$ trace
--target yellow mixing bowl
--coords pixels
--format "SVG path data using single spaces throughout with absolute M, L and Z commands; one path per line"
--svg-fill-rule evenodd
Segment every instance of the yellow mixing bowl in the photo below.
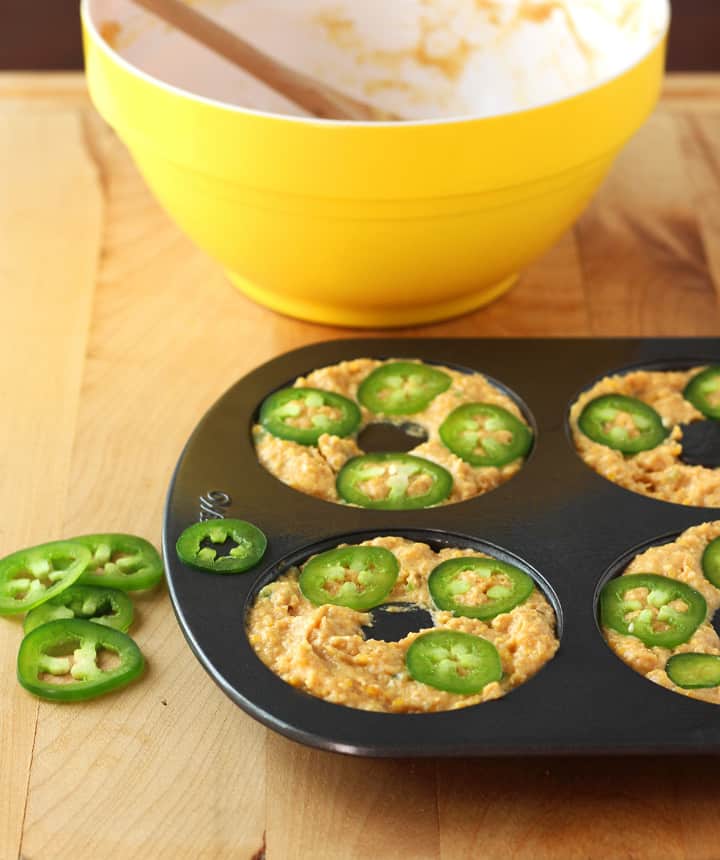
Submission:
M 577 218 L 609 170 L 616 155 L 649 114 L 657 100 L 664 68 L 664 40 L 635 66 L 601 86 L 547 106 L 491 118 L 379 124 L 342 123 L 262 114 L 203 98 L 167 85 L 134 68 L 102 39 L 83 1 L 82 12 L 88 82 L 94 104 L 128 147 L 152 191 L 185 232 L 224 266 L 231 280 L 253 300 L 286 314 L 318 322 L 360 327 L 391 327 L 435 321 L 480 307 L 510 288 L 519 271 L 554 243 Z

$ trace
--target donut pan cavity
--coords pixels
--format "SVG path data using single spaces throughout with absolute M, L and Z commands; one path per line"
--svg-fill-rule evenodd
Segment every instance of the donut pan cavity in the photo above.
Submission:
M 611 652 L 597 628 L 595 601 L 596 587 L 631 549 L 720 516 L 720 509 L 686 507 L 639 496 L 601 478 L 579 459 L 567 434 L 567 412 L 579 392 L 601 377 L 625 368 L 670 369 L 720 361 L 720 340 L 611 340 L 355 339 L 317 344 L 278 357 L 237 382 L 205 415 L 183 450 L 168 493 L 163 540 L 171 599 L 187 642 L 208 673 L 239 706 L 271 728 L 305 744 L 345 753 L 378 756 L 558 755 L 692 753 L 720 752 L 720 709 L 673 693 L 637 675 Z M 394 534 L 438 545 L 469 546 L 502 558 L 504 553 L 534 576 L 558 614 L 562 643 L 556 656 L 536 676 L 500 700 L 449 712 L 426 714 L 390 714 L 367 712 L 332 704 L 293 689 L 264 666 L 250 646 L 245 630 L 247 609 L 260 587 L 295 563 L 344 541 L 358 542 L 380 534 Z M 411 358 L 475 370 L 499 381 L 522 401 L 537 428 L 533 453 L 517 476 L 489 493 L 461 503 L 413 512 L 369 511 L 322 501 L 290 489 L 264 470 L 255 457 L 250 431 L 260 403 L 270 392 L 319 367 L 358 357 Z M 266 532 L 270 544 L 263 562 L 251 572 L 233 577 L 193 571 L 178 561 L 173 547 L 181 531 L 192 522 L 214 515 L 250 519 Z

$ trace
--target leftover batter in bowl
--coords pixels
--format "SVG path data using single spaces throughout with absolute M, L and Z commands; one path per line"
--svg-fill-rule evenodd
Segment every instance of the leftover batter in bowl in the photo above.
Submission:
M 621 576 L 611 580 L 603 588 L 600 598 L 600 619 L 607 642 L 619 658 L 648 679 L 675 692 L 711 703 L 720 704 L 720 639 L 710 621 L 720 605 L 720 520 L 688 529 L 671 543 L 652 547 L 636 556 Z
M 483 117 L 536 107 L 577 94 L 626 70 L 656 44 L 668 26 L 669 0 L 406 0 L 390 3 L 379 0 L 192 0 L 201 11 L 299 71 L 336 84 L 341 90 L 410 119 L 467 116 Z M 90 0 L 100 33 L 111 47 L 144 72 L 205 97 L 248 108 L 288 115 L 300 115 L 303 111 L 258 81 L 167 26 L 128 0 Z
M 258 459 L 271 474 L 298 491 L 332 502 L 386 510 L 415 509 L 462 501 L 492 490 L 518 473 L 532 445 L 533 433 L 516 403 L 480 373 L 467 373 L 414 361 L 361 358 L 318 369 L 265 399 L 253 432 Z M 419 439 L 412 451 L 366 454 L 358 445 L 358 434 L 370 424 L 388 423 L 403 427 Z
M 537 673 L 555 654 L 559 645 L 554 609 L 525 571 L 472 550 L 446 547 L 436 552 L 426 544 L 392 536 L 378 537 L 353 546 L 346 545 L 315 556 L 261 589 L 248 617 L 248 637 L 259 658 L 288 684 L 327 701 L 365 710 L 401 713 L 452 710 L 499 698 Z M 385 641 L 364 635 L 362 628 L 372 623 L 371 608 L 386 603 L 429 610 L 436 627 L 411 633 L 399 641 Z
M 683 462 L 683 426 L 697 421 L 714 421 L 720 419 L 720 368 L 697 367 L 689 370 L 667 371 L 637 371 L 603 378 L 580 396 L 570 409 L 570 424 L 576 448 L 582 459 L 601 476 L 634 492 L 682 505 L 712 507 L 720 506 L 720 469 Z

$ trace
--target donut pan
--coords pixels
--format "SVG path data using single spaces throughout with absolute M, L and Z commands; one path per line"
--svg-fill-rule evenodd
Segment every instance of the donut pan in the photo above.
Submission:
M 299 742 L 334 751 L 367 756 L 438 756 L 720 753 L 720 708 L 663 689 L 635 673 L 612 653 L 599 632 L 596 615 L 597 588 L 635 548 L 669 540 L 692 525 L 720 518 L 720 509 L 686 507 L 639 496 L 605 480 L 584 464 L 576 454 L 567 429 L 567 411 L 579 392 L 600 377 L 625 368 L 671 369 L 720 362 L 720 339 L 630 340 L 355 339 L 322 343 L 282 355 L 239 380 L 206 414 L 184 448 L 171 483 L 166 506 L 163 541 L 170 592 L 177 618 L 190 647 L 211 677 L 239 706 L 267 726 Z M 246 613 L 259 589 L 293 564 L 341 542 L 357 542 L 380 534 L 395 534 L 432 544 L 474 547 L 515 561 L 533 575 L 556 609 L 562 641 L 557 655 L 536 676 L 500 700 L 449 712 L 426 714 L 373 713 L 335 705 L 296 690 L 273 674 L 254 653 L 245 633 Z M 502 382 L 516 397 L 537 430 L 534 449 L 520 473 L 498 489 L 470 501 L 412 512 L 373 511 L 328 503 L 290 489 L 264 470 L 255 457 L 250 430 L 263 397 L 313 369 L 358 357 L 411 358 L 477 371 Z M 249 573 L 229 577 L 195 571 L 180 563 L 173 549 L 178 536 L 192 522 L 216 515 L 251 519 L 268 535 L 269 547 L 263 562 Z

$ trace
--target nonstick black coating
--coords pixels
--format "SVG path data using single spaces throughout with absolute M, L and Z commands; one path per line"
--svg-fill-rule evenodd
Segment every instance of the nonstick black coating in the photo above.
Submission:
M 636 674 L 611 652 L 597 629 L 594 596 L 598 583 L 630 548 L 720 517 L 720 509 L 685 507 L 636 495 L 601 478 L 579 459 L 567 434 L 567 411 L 577 394 L 602 376 L 635 365 L 666 369 L 720 361 L 720 339 L 650 340 L 600 340 L 367 339 L 326 342 L 282 355 L 237 382 L 204 417 L 183 451 L 168 493 L 163 540 L 171 596 L 182 630 L 203 667 L 235 702 L 270 728 L 309 745 L 345 753 L 374 756 L 426 756 L 639 754 L 720 752 L 720 708 L 669 692 Z M 298 559 L 342 541 L 395 533 L 433 541 L 490 544 L 511 553 L 548 581 L 547 594 L 561 606 L 562 638 L 559 653 L 538 675 L 502 699 L 469 708 L 434 714 L 395 714 L 373 713 L 335 705 L 293 689 L 263 665 L 246 639 L 246 608 L 260 584 L 284 568 L 284 558 Z M 523 401 L 538 431 L 533 453 L 519 474 L 496 490 L 466 502 L 413 512 L 368 511 L 325 502 L 290 489 L 264 470 L 255 457 L 249 429 L 265 395 L 315 368 L 358 357 L 415 358 L 469 368 L 496 378 Z M 201 573 L 180 563 L 173 549 L 178 536 L 193 521 L 215 515 L 250 519 L 269 535 L 268 554 L 256 571 L 234 576 Z

